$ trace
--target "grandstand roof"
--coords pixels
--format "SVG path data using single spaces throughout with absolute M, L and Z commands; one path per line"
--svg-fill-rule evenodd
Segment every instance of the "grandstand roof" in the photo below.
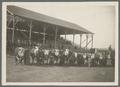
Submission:
M 78 33 L 87 34 L 93 34 L 93 33 L 82 27 L 76 24 L 66 21 L 56 18 L 52 17 L 42 14 L 28 10 L 23 8 L 11 5 L 10 5 L 6 7 L 8 8 L 7 9 L 11 12 L 16 15 L 30 19 L 31 19 L 42 22 L 49 23 L 50 24 L 59 26 L 65 28 L 62 30 L 66 30 L 70 31 L 70 32 L 66 32 L 67 34 L 71 34 L 69 33 L 71 32 L 75 32 L 73 33 L 80 34 Z

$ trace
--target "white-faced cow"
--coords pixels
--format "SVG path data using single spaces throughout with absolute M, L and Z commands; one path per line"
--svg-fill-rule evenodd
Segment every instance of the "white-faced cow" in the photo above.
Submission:
M 16 47 L 15 50 L 15 60 L 16 64 L 22 63 L 24 59 L 25 49 L 26 48 L 20 47 Z

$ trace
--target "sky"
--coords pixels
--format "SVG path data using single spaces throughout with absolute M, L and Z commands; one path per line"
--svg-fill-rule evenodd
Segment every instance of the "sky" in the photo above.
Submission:
M 112 5 L 103 5 L 99 3 L 97 4 L 91 4 L 73 3 L 26 3 L 22 4 L 18 3 L 17 6 L 30 10 L 43 14 L 53 17 L 57 18 L 74 23 L 79 25 L 94 33 L 94 40 L 93 46 L 96 48 L 108 48 L 110 44 L 113 47 L 111 48 L 115 48 L 115 15 L 115 7 Z M 80 43 L 80 39 L 79 35 L 76 35 L 75 38 L 75 43 L 78 44 Z M 69 35 L 68 34 L 67 39 L 72 41 L 73 38 L 72 35 Z M 85 35 L 83 35 L 83 40 L 85 39 Z M 84 47 L 84 44 L 83 45 Z

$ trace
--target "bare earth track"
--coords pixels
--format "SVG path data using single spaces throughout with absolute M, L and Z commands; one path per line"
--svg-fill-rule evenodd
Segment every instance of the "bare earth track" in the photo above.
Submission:
M 92 68 L 87 67 L 71 66 L 42 66 L 26 65 L 15 65 L 14 58 L 12 57 L 8 57 L 7 60 L 7 73 L 6 78 L 7 76 L 7 82 L 110 82 L 114 81 L 114 67 L 90 67 Z

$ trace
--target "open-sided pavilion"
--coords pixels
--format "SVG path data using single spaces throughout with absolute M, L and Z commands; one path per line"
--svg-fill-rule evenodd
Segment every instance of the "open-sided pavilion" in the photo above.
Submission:
M 51 37 L 51 35 L 54 41 L 54 46 L 56 49 L 57 45 L 56 47 L 57 41 L 57 37 L 59 37 L 61 35 L 65 35 L 65 41 L 66 39 L 66 35 L 68 34 L 72 34 L 73 36 L 73 46 L 75 43 L 75 34 L 79 34 L 80 36 L 80 41 L 79 43 L 81 48 L 83 42 L 87 41 L 86 42 L 85 48 L 87 48 L 90 43 L 91 45 L 91 49 L 93 46 L 93 34 L 95 34 L 82 27 L 76 24 L 59 19 L 55 18 L 45 15 L 35 12 L 16 6 L 10 5 L 8 6 L 7 7 L 7 31 L 8 29 L 11 33 L 11 43 L 13 43 L 14 45 L 15 39 L 15 32 L 17 36 L 17 32 L 24 32 L 24 36 L 25 36 L 29 37 L 27 38 L 29 41 L 29 45 L 31 45 L 31 40 L 33 39 L 37 39 L 36 37 L 34 38 L 35 35 L 39 35 L 37 37 L 42 39 L 42 44 L 44 45 L 46 42 L 46 38 Z M 85 34 L 86 34 L 86 39 L 84 40 L 82 40 L 82 35 Z M 21 21 L 26 24 L 24 25 L 25 24 L 20 24 L 20 20 Z M 88 41 L 89 38 L 91 38 L 92 39 Z M 23 37 L 23 38 L 24 39 L 26 37 Z M 9 36 L 8 38 L 10 38 Z

